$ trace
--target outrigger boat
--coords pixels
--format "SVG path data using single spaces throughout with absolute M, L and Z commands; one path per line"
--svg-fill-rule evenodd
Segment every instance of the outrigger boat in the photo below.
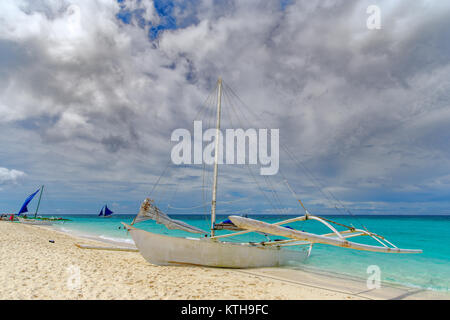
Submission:
M 22 205 L 17 215 L 12 214 L 8 220 L 13 221 L 18 221 L 21 223 L 33 225 L 52 225 L 54 222 L 63 223 L 71 220 L 59 217 L 46 217 L 38 216 L 38 213 L 44 189 L 44 185 L 42 185 L 37 191 L 32 194 L 28 196 Z M 28 211 L 28 205 L 39 192 L 39 198 L 35 212 L 33 217 L 25 216 Z M 22 217 L 21 214 L 25 214 Z
M 37 216 L 42 197 L 43 192 L 44 188 L 43 184 L 38 190 L 26 198 L 26 199 L 22 206 L 17 215 L 17 217 L 20 223 L 28 224 L 33 225 L 52 225 L 52 222 L 47 220 L 41 220 L 37 218 Z M 39 198 L 38 202 L 34 216 L 34 219 L 24 218 L 26 217 L 20 217 L 20 214 L 28 212 L 28 205 L 31 201 L 36 195 L 38 192 L 39 194 Z
M 216 224 L 216 205 L 218 174 L 218 151 L 221 110 L 222 88 L 222 81 L 219 77 L 217 84 L 217 111 L 214 168 L 214 175 L 211 208 L 211 228 L 209 233 L 203 230 L 179 220 L 172 219 L 155 205 L 153 200 L 146 198 L 142 204 L 139 212 L 131 224 L 122 223 L 130 233 L 139 251 L 148 262 L 158 265 L 189 265 L 234 268 L 272 267 L 301 262 L 308 258 L 315 243 L 325 244 L 352 249 L 388 253 L 421 253 L 422 250 L 398 248 L 382 236 L 369 231 L 342 224 L 331 220 L 310 214 L 301 201 L 297 199 L 304 210 L 304 215 L 271 224 L 245 217 L 231 215 L 225 224 Z M 176 237 L 149 232 L 135 227 L 134 224 L 146 220 L 154 220 L 170 229 L 178 229 L 202 235 L 202 237 Z M 226 241 L 227 238 L 242 235 L 251 232 L 255 232 L 285 237 L 285 240 L 270 240 L 256 243 L 252 242 L 239 243 Z M 315 234 L 294 229 L 283 226 L 298 221 L 317 221 L 330 229 L 330 233 L 324 234 Z M 378 242 L 377 246 L 350 241 L 349 239 L 360 236 L 370 237 Z M 217 236 L 214 231 L 223 229 L 230 225 L 229 230 L 236 231 L 231 233 Z M 292 250 L 287 247 L 300 246 L 300 250 Z M 337 225 L 345 228 L 344 232 L 337 230 Z

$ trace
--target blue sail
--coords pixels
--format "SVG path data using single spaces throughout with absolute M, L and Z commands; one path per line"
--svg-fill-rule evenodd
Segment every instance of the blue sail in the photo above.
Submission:
M 113 214 L 113 211 L 110 210 L 107 206 L 106 204 L 105 207 L 105 211 L 104 216 L 106 216 L 104 217 L 109 216 Z
M 22 214 L 20 213 L 24 213 L 28 212 L 28 210 L 27 206 L 29 203 L 40 190 L 39 188 L 36 192 L 28 196 L 22 206 L 20 210 L 19 211 L 18 215 Z
M 99 216 L 103 216 L 103 208 L 105 207 L 102 207 L 99 214 L 97 215 Z

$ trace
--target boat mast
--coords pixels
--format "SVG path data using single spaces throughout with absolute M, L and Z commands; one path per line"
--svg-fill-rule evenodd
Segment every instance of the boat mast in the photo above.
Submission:
M 218 83 L 217 109 L 216 131 L 215 146 L 214 170 L 213 190 L 212 197 L 211 220 L 211 236 L 213 237 L 215 233 L 216 209 L 217 182 L 218 174 L 219 141 L 220 133 L 220 127 L 221 109 L 222 87 L 222 80 L 219 76 Z
M 35 213 L 34 218 L 38 217 L 37 216 L 37 215 L 39 208 L 41 200 L 42 194 L 44 189 L 44 185 L 41 186 L 40 194 L 38 202 Z

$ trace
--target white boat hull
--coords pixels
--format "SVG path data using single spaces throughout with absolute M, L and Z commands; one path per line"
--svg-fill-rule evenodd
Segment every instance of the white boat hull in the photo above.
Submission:
M 129 230 L 137 248 L 144 258 L 149 262 L 156 265 L 192 265 L 231 268 L 241 268 L 272 267 L 298 263 L 303 261 L 309 256 L 309 246 L 303 250 L 287 250 L 275 247 L 254 246 L 247 243 L 238 243 L 222 242 L 205 238 L 185 238 L 173 237 L 149 232 L 129 226 L 126 226 Z
M 32 225 L 36 225 L 47 226 L 52 225 L 52 222 L 43 220 L 26 219 L 20 218 L 19 217 L 19 222 L 22 223 Z

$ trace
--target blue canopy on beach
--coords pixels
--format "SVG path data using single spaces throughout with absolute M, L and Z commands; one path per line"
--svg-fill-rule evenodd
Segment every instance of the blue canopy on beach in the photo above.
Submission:
M 28 210 L 27 206 L 29 203 L 40 190 L 39 188 L 36 192 L 28 196 L 22 206 L 20 210 L 19 211 L 18 215 L 20 215 L 22 213 L 28 212 Z

